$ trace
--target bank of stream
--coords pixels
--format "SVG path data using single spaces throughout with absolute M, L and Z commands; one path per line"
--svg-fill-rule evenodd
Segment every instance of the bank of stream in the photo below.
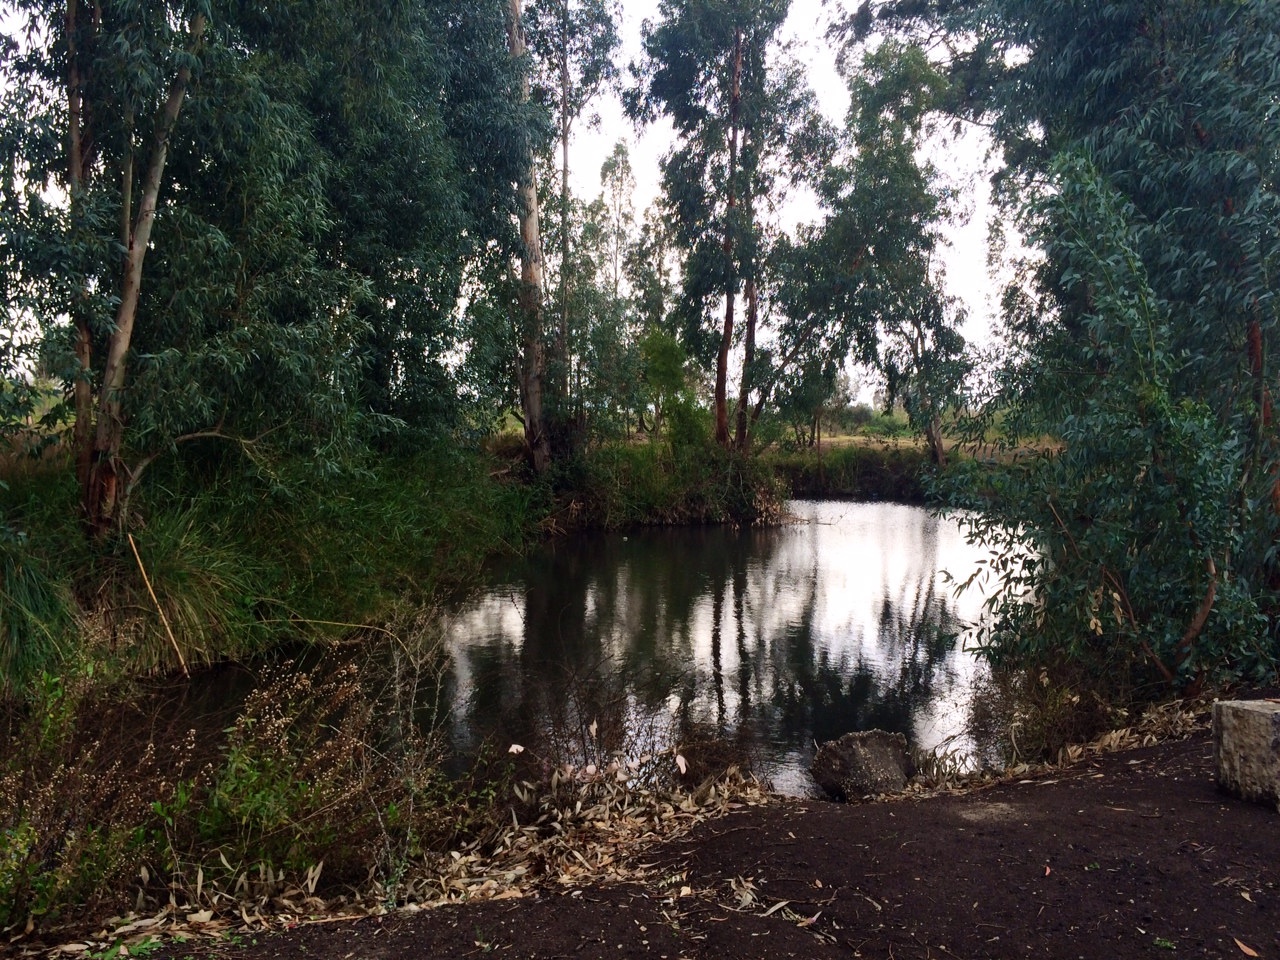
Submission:
M 260 504 L 253 523 L 230 524 L 229 508 L 212 495 L 171 515 L 157 504 L 132 553 L 111 556 L 105 585 L 123 605 L 104 616 L 68 606 L 58 623 L 74 632 L 66 668 L 36 673 L 29 698 L 8 702 L 3 717 L 6 760 L 0 772 L 0 928 L 42 927 L 153 903 L 235 900 L 251 873 L 273 876 L 268 886 L 303 881 L 323 862 L 324 888 L 390 882 L 437 852 L 483 842 L 509 816 L 513 781 L 543 779 L 567 763 L 585 771 L 621 757 L 638 765 L 636 786 L 665 792 L 697 784 L 699 776 L 741 762 L 788 793 L 808 792 L 804 771 L 813 741 L 868 725 L 902 729 L 924 748 L 963 731 L 965 695 L 977 665 L 957 637 L 972 612 L 950 595 L 937 570 L 966 565 L 956 524 L 913 506 L 797 502 L 793 520 L 775 525 L 648 527 L 555 537 L 525 553 L 540 518 L 555 517 L 539 493 L 509 476 L 443 468 L 430 471 L 399 468 L 331 492 L 320 511 Z M 760 480 L 759 471 L 688 457 L 669 466 L 642 449 L 613 464 L 612 489 L 658 495 L 679 488 L 692 516 L 723 503 L 706 499 L 719 475 Z M 33 474 L 10 491 L 22 505 L 13 518 L 47 556 L 72 556 L 84 548 L 60 503 L 71 494 Z M 194 670 L 192 680 L 131 678 L 128 671 L 158 669 L 178 646 L 225 665 Z M 286 636 L 291 627 L 321 640 L 294 649 L 261 638 Z M 243 599 L 263 589 L 280 590 L 268 608 Z M 374 612 L 378 625 L 355 630 L 341 624 Z M 492 560 L 481 573 L 470 558 L 485 544 Z M 74 579 L 93 573 L 85 560 L 60 572 Z M 442 583 L 466 595 L 441 606 Z M 244 667 L 225 662 L 249 649 Z

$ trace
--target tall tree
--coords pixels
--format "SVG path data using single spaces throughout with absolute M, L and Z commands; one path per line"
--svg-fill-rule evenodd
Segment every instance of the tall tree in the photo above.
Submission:
M 951 194 L 930 162 L 920 159 L 931 118 L 946 99 L 948 85 L 921 48 L 887 40 L 850 73 L 851 101 L 843 155 L 826 171 L 820 193 L 829 214 L 818 232 L 796 253 L 810 264 L 794 282 L 803 287 L 789 299 L 800 329 L 822 315 L 826 326 L 813 340 L 826 343 L 825 352 L 871 365 L 885 377 L 890 401 L 901 399 L 914 426 L 926 437 L 934 464 L 944 465 L 946 456 L 940 429 L 943 410 L 956 400 L 966 369 L 964 340 L 956 330 L 964 315 L 945 293 L 936 261 L 942 242 L 941 227 L 950 216 Z
M 1048 559 L 1011 576 L 996 643 L 1042 658 L 1064 648 L 1109 676 L 1145 672 L 1177 685 L 1193 684 L 1205 674 L 1273 670 L 1280 657 L 1280 608 L 1276 594 L 1277 452 L 1272 406 L 1275 343 L 1280 330 L 1275 281 L 1280 260 L 1280 132 L 1270 120 L 1280 97 L 1280 8 L 1269 2 L 1200 3 L 1189 0 L 1052 5 L 1016 0 L 968 0 L 962 4 L 886 3 L 879 12 L 913 27 L 947 28 L 957 40 L 953 76 L 965 80 L 956 107 L 990 122 L 1006 154 L 1004 184 L 1046 256 L 1027 267 L 1027 285 L 1008 296 L 1010 353 L 999 393 L 989 406 L 1015 436 L 1059 436 L 1064 447 L 1004 472 L 1010 510 L 1001 518 L 1005 533 L 1023 530 Z M 1039 624 L 1040 647 L 1016 639 L 1029 622 Z M 1250 631 L 1262 616 L 1268 628 L 1262 643 Z
M 789 0 L 740 0 L 726 4 L 707 0 L 663 0 L 658 23 L 645 23 L 644 34 L 645 62 L 638 70 L 642 86 L 629 97 L 629 109 L 638 118 L 663 113 L 673 124 L 678 141 L 663 163 L 664 188 L 675 217 L 677 241 L 685 251 L 684 302 L 691 323 L 700 327 L 702 316 L 713 303 L 723 301 L 723 317 L 715 344 L 715 436 L 721 445 L 747 444 L 747 402 L 756 365 L 755 346 L 759 321 L 765 245 L 764 213 L 766 206 L 821 165 L 829 138 L 800 68 L 775 41 L 789 10 Z M 730 436 L 727 367 L 735 338 L 739 294 L 745 301 L 744 357 L 735 434 Z
M 570 147 L 575 124 L 587 114 L 593 101 L 618 77 L 614 56 L 620 42 L 616 26 L 616 6 L 608 0 L 534 0 L 526 14 L 529 48 L 534 60 L 536 99 L 549 105 L 557 133 L 560 156 L 559 227 L 560 250 L 558 319 L 551 360 L 554 416 L 564 420 L 570 403 L 568 386 L 572 375 L 570 336 L 574 276 L 571 267 L 571 236 Z M 564 432 L 565 423 L 556 426 L 556 433 Z
M 94 195 L 101 195 L 96 179 L 114 180 L 119 186 L 117 219 L 123 256 L 117 267 L 94 279 L 86 276 L 70 312 L 75 329 L 76 379 L 74 445 L 84 518 L 93 535 L 103 534 L 117 521 L 120 495 L 127 362 L 137 316 L 145 261 L 151 239 L 172 136 L 190 87 L 207 25 L 208 8 L 185 9 L 184 5 L 157 5 L 145 21 L 142 14 L 84 7 L 76 0 L 67 0 L 61 39 L 65 45 L 66 157 L 65 182 L 72 233 L 84 232 Z M 110 285 L 118 305 L 105 342 L 105 354 L 94 404 L 94 326 L 88 304 L 90 289 L 97 281 Z
M 526 447 L 531 466 L 537 474 L 544 474 L 551 465 L 552 452 L 544 415 L 544 384 L 546 373 L 544 337 L 544 271 L 535 150 L 531 141 L 526 141 L 524 148 L 524 165 L 518 182 L 521 274 L 518 298 L 520 321 L 521 365 L 519 375 L 520 394 Z M 526 105 L 531 98 L 521 0 L 509 0 L 508 15 L 509 51 L 517 62 L 525 62 L 525 73 L 520 92 L 520 105 Z
M 602 165 L 600 173 L 607 216 L 605 239 L 607 250 L 609 278 L 614 298 L 621 296 L 626 256 L 631 243 L 635 220 L 634 207 L 632 197 L 637 186 L 626 143 L 620 140 Z

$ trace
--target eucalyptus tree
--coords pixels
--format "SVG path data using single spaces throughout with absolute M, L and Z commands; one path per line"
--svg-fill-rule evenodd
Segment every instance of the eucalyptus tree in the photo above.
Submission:
M 1272 672 L 1280 658 L 1277 636 L 1277 441 L 1272 412 L 1278 321 L 1276 278 L 1280 260 L 1280 132 L 1274 121 L 1280 90 L 1280 7 L 1270 1 L 1042 4 L 1019 0 L 968 0 L 962 3 L 886 3 L 879 12 L 908 26 L 950 29 L 957 55 L 953 75 L 968 78 L 955 108 L 991 124 L 1008 161 L 1002 180 L 1045 257 L 1029 265 L 1027 286 L 1009 295 L 1008 341 L 1014 346 L 989 412 L 999 411 L 1012 438 L 1053 435 L 1062 447 L 999 473 L 1009 509 L 984 533 L 1028 536 L 1046 559 L 1009 574 L 996 640 L 1000 648 L 1043 660 L 1064 649 L 1099 672 L 1122 675 L 1131 668 L 1182 686 L 1214 673 Z
M 751 419 L 748 406 L 760 366 L 756 354 L 767 243 L 766 224 L 771 207 L 787 189 L 820 168 L 830 140 L 800 66 L 788 57 L 776 39 L 789 10 L 789 0 L 662 0 L 658 22 L 644 24 L 645 61 L 637 69 L 640 85 L 629 97 L 628 107 L 635 117 L 668 116 L 678 139 L 663 163 L 663 185 L 673 217 L 676 240 L 684 252 L 683 307 L 692 332 L 699 332 L 709 309 L 722 300 L 723 314 L 718 337 L 709 338 L 715 349 L 715 435 L 719 444 L 746 447 Z M 735 340 L 738 294 L 745 300 L 742 369 L 734 435 L 729 434 L 728 363 Z M 701 337 L 689 338 L 694 354 L 702 353 Z
M 632 244 L 632 237 L 635 227 L 635 214 L 633 197 L 637 184 L 625 141 L 619 141 L 601 167 L 602 198 L 607 215 L 604 238 L 607 251 L 607 265 L 613 296 L 618 297 L 622 294 L 626 255 Z
M 947 102 L 949 84 L 920 47 L 887 41 L 867 56 L 850 78 L 851 107 L 847 131 L 851 141 L 844 162 L 831 165 L 822 192 L 831 209 L 826 257 L 833 246 L 848 253 L 823 262 L 837 271 L 835 309 L 867 341 L 856 353 L 884 376 L 890 401 L 901 400 L 913 425 L 926 437 L 933 463 L 945 466 L 946 454 L 940 430 L 944 409 L 958 401 L 967 366 L 964 341 L 957 328 L 965 317 L 956 300 L 945 293 L 937 258 L 943 240 L 939 229 L 951 216 L 952 193 L 930 160 L 923 160 L 924 140 L 941 104 Z
M 510 193 L 515 150 L 493 147 L 493 132 L 528 130 L 511 97 L 519 76 L 505 48 L 502 9 L 496 2 L 462 12 L 399 1 L 329 5 L 323 18 L 303 4 L 115 3 L 54 5 L 20 0 L 8 6 L 13 30 L 3 60 L 5 109 L 0 120 L 0 225 L 7 287 L 17 293 L 6 322 L 35 324 L 49 370 L 67 385 L 84 519 L 95 536 L 127 524 L 129 498 L 154 460 L 179 449 L 230 447 L 265 467 L 269 451 L 291 447 L 330 457 L 358 443 L 371 424 L 363 411 L 400 413 L 407 392 L 448 394 L 441 354 L 454 339 L 440 332 L 457 313 L 458 273 L 452 262 L 516 249 L 496 189 Z M 382 350 L 381 341 L 428 336 L 438 343 L 434 382 L 425 386 L 411 367 L 427 349 Z M 393 403 L 371 397 L 370 382 L 401 391 Z M 375 372 L 390 353 L 390 374 Z M 469 76 L 488 88 L 464 87 Z
M 518 379 L 526 448 L 531 466 L 537 474 L 545 474 L 552 461 L 551 439 L 548 433 L 544 409 L 546 372 L 544 264 L 540 204 L 536 166 L 537 152 L 533 141 L 527 138 L 521 141 L 522 165 L 516 182 L 520 233 L 519 253 L 521 265 L 518 298 L 520 357 Z M 531 99 L 530 71 L 521 0 L 508 0 L 508 47 L 511 57 L 522 69 L 521 87 L 512 108 L 526 109 Z
M 779 248 L 780 303 L 785 316 L 780 340 L 809 373 L 797 382 L 815 384 L 820 371 L 837 368 L 848 359 L 876 369 L 885 378 L 890 402 L 901 399 L 914 426 L 926 437 L 935 464 L 946 460 L 941 434 L 942 411 L 956 401 L 966 367 L 964 342 L 957 328 L 964 314 L 945 292 L 937 260 L 942 241 L 941 227 L 950 216 L 951 194 L 930 162 L 922 159 L 924 138 L 948 85 L 920 48 L 888 40 L 849 74 L 851 102 L 842 151 L 824 172 L 819 191 L 826 218 Z
M 567 226 L 571 232 L 570 259 L 564 266 L 574 277 L 574 307 L 569 318 L 565 381 L 557 410 L 562 439 L 570 443 L 592 436 L 622 433 L 637 402 L 640 388 L 639 345 L 642 324 L 623 272 L 633 233 L 632 193 L 636 187 L 625 146 L 619 142 L 600 170 L 601 193 L 588 204 L 571 197 Z M 551 240 L 558 241 L 561 222 L 551 226 Z
M 625 254 L 624 269 L 636 314 L 641 354 L 643 392 L 637 412 L 640 428 L 646 429 L 645 414 L 651 407 L 653 413 L 652 428 L 654 435 L 661 432 L 665 408 L 686 386 L 687 337 L 682 339 L 677 310 L 679 263 L 669 217 L 659 201 L 647 209 Z
M 104 532 L 115 519 L 126 472 L 121 459 L 128 354 L 138 316 L 143 276 L 174 131 L 203 58 L 209 15 L 208 6 L 179 3 L 92 7 L 70 0 L 63 8 L 40 3 L 15 3 L 8 12 L 25 30 L 25 37 L 9 37 L 6 52 L 6 199 L 11 269 L 23 273 L 24 301 L 17 309 L 45 320 L 40 294 L 52 295 L 74 329 L 69 374 L 73 383 L 75 461 L 85 519 L 95 535 Z M 59 232 L 60 250 L 42 244 L 25 229 Z M 66 197 L 61 204 L 41 194 L 57 189 Z
M 557 135 L 560 154 L 559 232 L 560 246 L 558 319 L 551 366 L 557 407 L 568 403 L 567 384 L 572 374 L 569 343 L 574 277 L 571 268 L 571 240 L 570 145 L 575 124 L 589 112 L 592 103 L 619 76 L 613 59 L 620 42 L 616 24 L 618 13 L 616 5 L 608 0 L 535 0 L 526 11 L 525 20 L 534 77 L 534 97 L 549 107 Z
M 635 234 L 624 255 L 624 273 L 645 330 L 662 330 L 674 336 L 679 333 L 675 311 L 679 279 L 678 251 L 671 223 L 672 217 L 660 199 L 645 210 Z

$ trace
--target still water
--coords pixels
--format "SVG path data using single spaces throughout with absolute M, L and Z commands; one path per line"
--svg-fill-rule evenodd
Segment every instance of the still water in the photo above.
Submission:
M 445 615 L 445 633 L 452 656 L 449 733 L 458 756 L 474 755 L 483 744 L 519 743 L 558 762 L 642 751 L 648 742 L 729 743 L 752 758 L 755 771 L 784 793 L 806 795 L 814 791 L 807 773 L 815 744 L 852 730 L 879 728 L 903 732 L 916 746 L 972 748 L 966 734 L 970 693 L 981 668 L 960 634 L 980 616 L 982 600 L 975 594 L 956 595 L 942 573 L 966 579 L 985 552 L 966 543 L 956 520 L 905 505 L 802 501 L 790 504 L 796 522 L 769 529 L 680 528 L 563 539 L 493 572 L 488 589 Z

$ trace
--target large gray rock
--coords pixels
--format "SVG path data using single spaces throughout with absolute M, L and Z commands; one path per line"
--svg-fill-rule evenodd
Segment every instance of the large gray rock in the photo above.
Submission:
M 900 792 L 904 789 L 913 771 L 906 740 L 903 734 L 873 730 L 846 734 L 838 739 L 820 745 L 811 767 L 811 774 L 820 787 L 833 799 L 853 801 L 870 795 Z
M 1217 701 L 1213 709 L 1214 751 L 1218 782 L 1221 789 L 1247 800 L 1280 805 L 1280 703 L 1268 701 Z

